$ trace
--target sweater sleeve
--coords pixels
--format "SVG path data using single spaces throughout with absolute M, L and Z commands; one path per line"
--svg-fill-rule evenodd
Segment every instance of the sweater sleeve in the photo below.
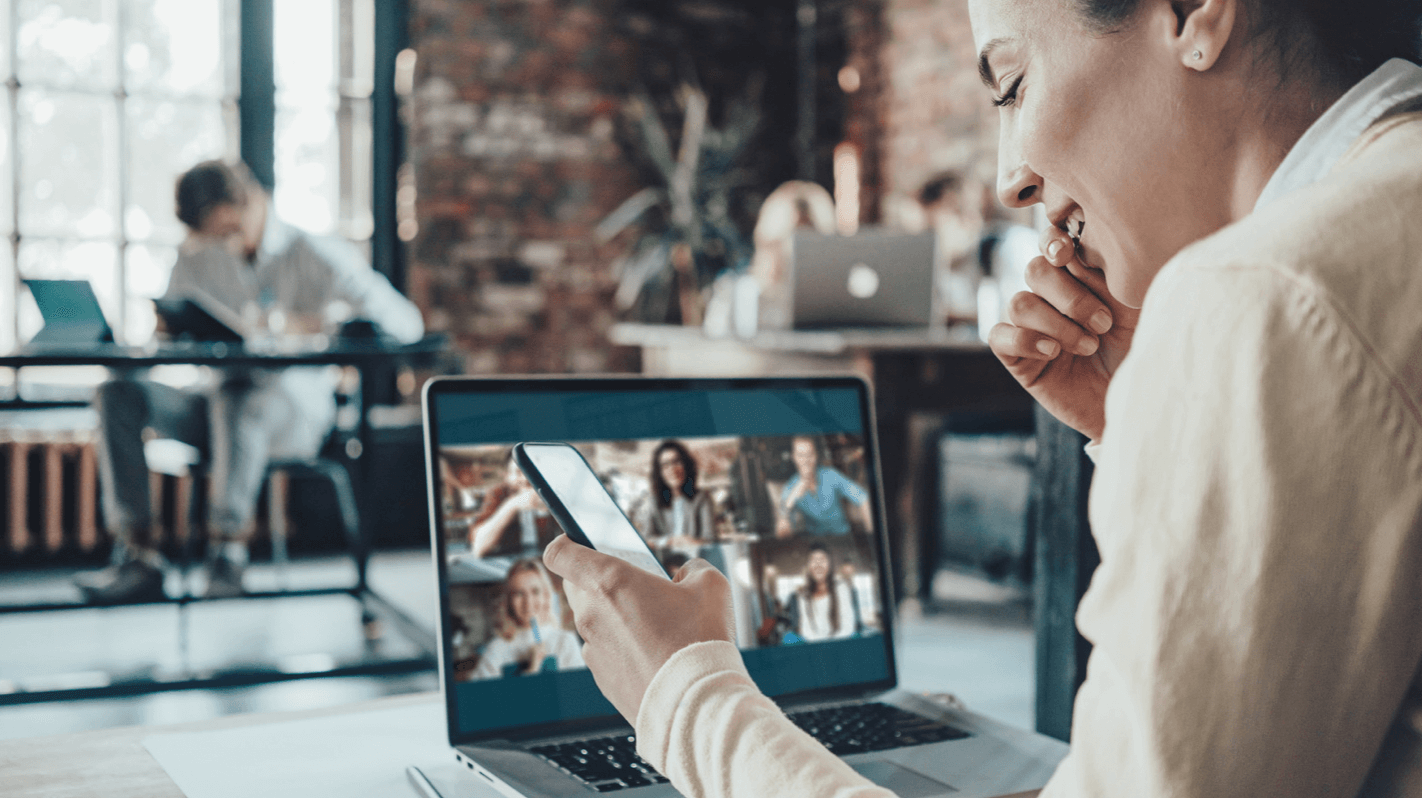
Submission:
M 638 753 L 690 798 L 749 798 L 790 795 L 830 798 L 892 798 L 892 794 L 868 781 L 792 723 L 753 683 L 733 643 L 704 641 L 681 650 L 664 664 L 647 688 L 636 723 Z
M 1422 461 L 1422 423 L 1395 381 L 1345 316 L 1305 279 L 1269 267 L 1191 268 L 1172 266 L 1160 273 L 1148 296 L 1131 354 L 1115 377 L 1107 399 L 1107 428 L 1097 452 L 1089 515 L 1102 560 L 1078 611 L 1078 627 L 1094 647 L 1075 705 L 1071 749 L 1043 796 L 1357 796 L 1401 704 L 1422 653 Z

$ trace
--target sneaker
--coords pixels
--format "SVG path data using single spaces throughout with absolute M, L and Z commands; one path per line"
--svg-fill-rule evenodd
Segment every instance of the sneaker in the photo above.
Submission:
M 245 567 L 229 558 L 224 556 L 218 556 L 211 560 L 208 567 L 208 583 L 204 596 L 209 599 L 238 597 L 245 593 L 242 582 Z
M 139 560 L 130 560 L 118 565 L 111 566 L 100 571 L 75 575 L 74 580 L 86 603 L 108 605 L 161 601 L 166 598 L 163 588 L 164 577 L 162 571 L 152 564 Z

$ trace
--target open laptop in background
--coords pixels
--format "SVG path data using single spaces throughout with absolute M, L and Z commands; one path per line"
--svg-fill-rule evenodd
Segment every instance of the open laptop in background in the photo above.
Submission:
M 934 233 L 906 233 L 869 229 L 847 237 L 802 231 L 795 233 L 792 254 L 792 324 L 795 329 L 857 328 L 922 328 L 942 323 L 934 284 L 935 238 Z
M 581 645 L 556 581 L 541 566 L 542 550 L 560 531 L 509 458 L 513 444 L 528 440 L 565 441 L 577 446 L 670 571 L 692 556 L 704 557 L 730 576 L 739 645 L 752 678 L 798 722 L 864 775 L 902 796 L 995 796 L 1041 787 L 1067 750 L 1063 743 L 897 690 L 888 542 L 869 389 L 861 379 L 848 377 L 723 380 L 442 378 L 428 382 L 423 399 L 430 507 L 440 609 L 440 669 L 450 743 L 470 776 L 510 796 L 561 797 L 615 791 L 633 796 L 673 796 L 677 792 L 637 757 L 631 730 L 602 696 L 581 659 Z M 781 511 L 797 477 L 796 458 L 812 451 L 819 467 L 833 469 L 839 500 Z M 827 568 L 837 579 L 833 611 L 800 595 L 807 574 Z
M 154 299 L 155 312 L 162 319 L 167 335 L 174 340 L 190 340 L 202 342 L 243 343 L 244 337 L 234 320 L 223 321 L 196 300 L 182 298 L 178 299 Z
M 113 342 L 114 337 L 91 285 L 87 280 L 26 279 L 24 283 L 29 289 L 44 320 L 44 326 L 30 341 L 31 346 L 71 346 Z

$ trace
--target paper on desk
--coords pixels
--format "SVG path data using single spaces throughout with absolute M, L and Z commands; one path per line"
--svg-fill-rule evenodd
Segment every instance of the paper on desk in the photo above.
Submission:
M 459 769 L 446 739 L 443 705 L 436 701 L 395 708 L 220 730 L 153 735 L 142 740 L 145 747 L 188 798 L 248 798 L 257 794 L 266 798 L 390 798 L 407 798 L 416 794 L 403 772 L 408 764 L 420 767 L 446 798 L 488 798 L 499 794 Z

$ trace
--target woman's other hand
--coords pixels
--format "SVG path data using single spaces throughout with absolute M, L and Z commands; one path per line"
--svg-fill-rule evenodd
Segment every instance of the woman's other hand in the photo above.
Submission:
M 1063 231 L 1052 226 L 1042 235 L 1043 256 L 1032 260 L 1025 277 L 1031 291 L 1017 293 L 1009 304 L 1008 321 L 994 326 L 989 335 L 989 346 L 1011 373 L 1044 408 L 1061 421 L 1098 442 L 1104 430 L 1104 400 L 1111 377 L 1129 350 L 1140 312 L 1117 301 L 1108 290 L 1103 272 L 1087 267 L 1079 257 L 1073 240 Z
M 576 629 L 585 642 L 583 656 L 602 692 L 628 721 L 635 724 L 644 694 L 653 677 L 674 653 L 694 643 L 720 640 L 734 642 L 735 632 L 729 583 L 721 573 L 704 560 L 694 559 L 685 564 L 670 582 L 623 561 L 573 542 L 562 534 L 547 547 L 543 557 L 547 569 L 563 578 L 564 590 L 574 615 Z

